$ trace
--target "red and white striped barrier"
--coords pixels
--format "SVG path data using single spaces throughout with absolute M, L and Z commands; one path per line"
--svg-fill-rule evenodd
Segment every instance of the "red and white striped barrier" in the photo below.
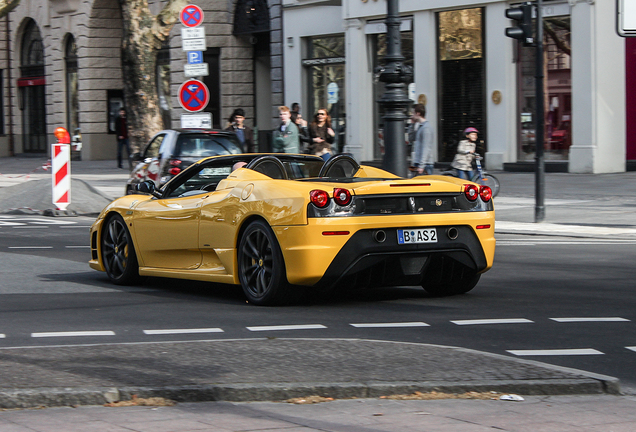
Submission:
M 70 160 L 71 149 L 69 144 L 61 144 L 52 144 L 52 202 L 58 210 L 65 210 L 71 201 L 71 183 Z

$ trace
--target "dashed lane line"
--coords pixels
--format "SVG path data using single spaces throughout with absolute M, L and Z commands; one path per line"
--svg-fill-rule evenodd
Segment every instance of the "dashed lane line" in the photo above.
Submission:
M 327 327 L 323 325 L 319 324 L 310 324 L 308 325 L 289 325 L 267 326 L 263 326 L 245 327 L 250 331 L 271 331 L 292 330 L 318 329 L 326 329 Z
M 225 331 L 220 328 L 198 328 L 196 329 L 169 329 L 147 330 L 143 330 L 143 333 L 147 335 L 158 335 L 181 334 L 209 333 L 221 333 Z
M 581 349 L 556 349 L 534 350 L 507 350 L 508 353 L 518 356 L 563 356 L 586 355 L 604 355 L 604 353 L 595 349 L 589 348 L 585 348 Z
M 636 352 L 636 346 L 628 346 L 624 348 L 626 348 L 626 349 Z
M 65 248 L 73 249 L 78 248 L 90 248 L 90 245 L 67 245 L 69 246 L 65 246 Z
M 12 247 L 8 247 L 8 249 L 53 249 L 53 246 L 14 246 Z
M 34 338 L 53 337 L 71 337 L 94 336 L 115 336 L 115 332 L 111 331 L 70 331 L 68 332 L 49 332 L 33 333 L 30 335 Z
M 529 323 L 533 323 L 534 321 L 522 318 L 512 318 L 508 319 L 483 319 L 461 320 L 456 320 L 450 321 L 457 325 L 476 325 L 499 324 L 508 324 Z
M 572 317 L 568 318 L 549 318 L 551 320 L 562 323 L 568 323 L 589 322 L 630 322 L 630 320 L 625 318 L 617 317 Z
M 350 325 L 357 328 L 393 328 L 414 327 L 429 327 L 430 325 L 426 323 L 422 322 L 398 322 L 394 323 L 351 323 Z

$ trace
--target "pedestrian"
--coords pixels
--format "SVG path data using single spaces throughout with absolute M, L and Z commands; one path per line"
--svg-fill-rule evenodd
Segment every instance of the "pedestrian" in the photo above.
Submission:
M 279 106 L 279 115 L 281 122 L 281 124 L 278 129 L 274 131 L 273 138 L 273 151 L 277 153 L 299 153 L 299 146 L 300 148 L 298 127 L 291 120 L 291 114 L 290 109 L 286 106 Z
M 314 117 L 314 121 L 311 124 L 309 130 L 311 139 L 310 148 L 310 153 L 322 157 L 326 162 L 332 155 L 331 145 L 334 141 L 335 133 L 332 128 L 331 119 L 327 110 L 323 108 L 319 109 Z
M 412 124 L 414 131 L 410 140 L 412 144 L 411 164 L 410 171 L 417 175 L 425 174 L 432 175 L 434 170 L 433 141 L 433 130 L 431 125 L 426 119 L 426 107 L 420 103 L 413 106 Z
M 255 150 L 254 145 L 253 133 L 252 129 L 245 125 L 244 126 L 245 116 L 245 111 L 241 108 L 236 108 L 233 112 L 229 119 L 230 124 L 225 130 L 234 132 L 239 140 L 244 151 L 251 154 Z
M 478 136 L 478 130 L 473 127 L 469 127 L 464 130 L 464 135 L 466 139 L 460 141 L 457 148 L 457 152 L 451 164 L 452 168 L 456 169 L 458 177 L 462 179 L 471 180 L 473 176 L 473 172 L 472 165 L 475 158 L 476 144 Z
M 291 110 L 291 120 L 298 128 L 299 133 L 300 151 L 303 153 L 307 153 L 309 145 L 311 141 L 306 121 L 302 119 L 301 115 L 297 112 Z
M 115 130 L 117 138 L 117 158 L 118 168 L 122 169 L 122 158 L 123 148 L 125 148 L 127 155 L 129 163 L 130 163 L 130 150 L 128 130 L 127 123 L 126 111 L 123 107 L 119 109 L 119 114 L 115 121 Z

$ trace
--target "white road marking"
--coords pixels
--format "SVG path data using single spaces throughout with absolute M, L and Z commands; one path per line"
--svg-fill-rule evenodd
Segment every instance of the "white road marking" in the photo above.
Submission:
M 457 325 L 473 325 L 496 324 L 505 324 L 528 323 L 533 323 L 533 321 L 527 319 L 519 318 L 513 318 L 509 319 L 484 319 L 462 320 L 455 320 L 451 322 Z
M 355 323 L 357 324 L 351 323 L 350 325 L 357 328 L 390 328 L 413 327 L 427 327 L 431 325 L 423 322 L 397 322 L 395 323 Z
M 624 348 L 627 348 L 625 349 L 631 350 L 635 352 L 636 352 L 636 346 L 629 346 Z
M 0 334 L 0 338 L 6 338 L 6 335 L 4 334 Z
M 89 336 L 114 336 L 116 332 L 110 331 L 73 331 L 71 332 L 50 332 L 32 333 L 31 337 L 66 337 Z
M 263 326 L 245 327 L 250 331 L 270 331 L 291 330 L 317 329 L 326 329 L 327 327 L 323 325 L 317 324 L 310 324 L 308 325 L 290 325 L 268 326 Z
M 54 247 L 50 246 L 16 246 L 12 247 L 7 247 L 10 249 L 51 249 Z
M 42 225 L 35 226 L 31 226 L 25 225 L 23 226 L 14 226 L 11 228 L 16 229 L 47 229 L 50 227 L 48 226 L 40 226 Z
M 90 226 L 75 225 L 73 226 L 60 226 L 59 228 L 65 229 L 72 228 L 82 228 L 89 229 L 92 227 Z
M 570 318 L 549 318 L 551 320 L 562 323 L 581 322 L 629 322 L 630 320 L 625 318 L 617 317 L 572 317 Z
M 69 246 L 65 246 L 65 248 L 90 248 L 90 245 L 74 245 L 76 246 L 71 245 Z
M 143 330 L 143 333 L 149 335 L 157 335 L 178 334 L 183 334 L 206 333 L 217 333 L 224 332 L 224 330 L 217 328 L 200 328 L 196 329 L 171 329 L 149 330 Z
M 585 349 L 560 349 L 538 350 L 507 350 L 507 352 L 517 356 L 561 356 L 584 355 L 603 355 L 604 353 L 594 349 L 587 348 Z

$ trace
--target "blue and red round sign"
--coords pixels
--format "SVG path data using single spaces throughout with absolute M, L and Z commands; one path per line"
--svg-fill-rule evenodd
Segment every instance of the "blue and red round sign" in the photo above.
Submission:
M 180 87 L 178 93 L 179 104 L 187 111 L 192 112 L 197 112 L 203 110 L 208 104 L 210 97 L 209 91 L 206 85 L 198 80 L 192 79 L 184 82 Z
M 179 15 L 180 20 L 183 25 L 190 28 L 199 26 L 203 21 L 204 16 L 203 11 L 199 6 L 193 5 L 186 5 L 181 11 Z

